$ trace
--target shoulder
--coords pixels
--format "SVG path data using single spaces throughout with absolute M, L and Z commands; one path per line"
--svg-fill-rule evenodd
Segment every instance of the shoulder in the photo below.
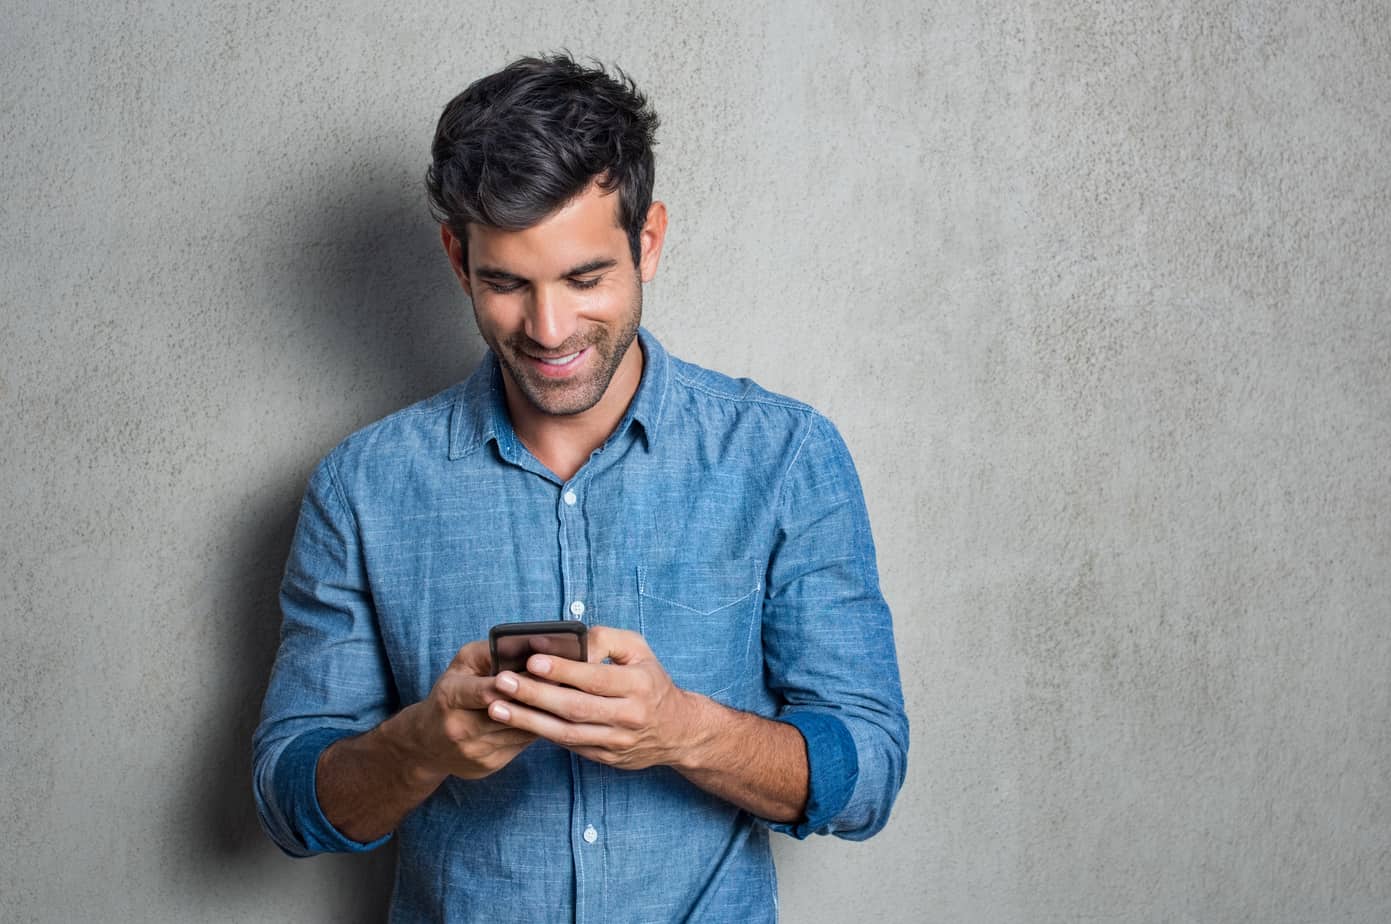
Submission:
M 808 404 L 764 388 L 751 379 L 743 377 L 737 378 L 670 356 L 673 386 L 686 390 L 699 397 L 714 402 L 777 408 L 796 416 L 814 415 L 819 413 Z
M 464 381 L 390 414 L 353 432 L 332 449 L 321 463 L 321 468 L 328 468 L 339 478 L 366 471 L 379 471 L 385 468 L 397 467 L 433 457 L 446 458 L 448 453 L 451 422 L 468 383 Z
M 798 431 L 803 431 L 825 420 L 818 410 L 806 403 L 763 387 L 750 378 L 730 376 L 671 356 L 670 412 L 679 416 L 693 416 L 713 422 L 742 422 Z
M 823 413 L 810 404 L 763 387 L 749 378 L 731 376 L 670 356 L 669 387 L 662 421 L 680 435 L 677 442 L 686 443 L 692 440 L 707 447 L 700 453 L 706 457 L 733 458 L 755 467 L 765 465 L 784 473 L 805 455 L 820 456 L 828 453 L 848 460 L 848 452 L 837 428 Z

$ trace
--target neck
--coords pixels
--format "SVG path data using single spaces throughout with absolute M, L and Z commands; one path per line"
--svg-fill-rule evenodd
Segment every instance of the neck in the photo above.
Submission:
M 504 368 L 503 379 L 506 402 L 514 431 L 521 442 L 538 460 L 563 481 L 568 481 L 609 437 L 624 417 L 640 383 L 644 367 L 644 358 L 639 340 L 634 338 L 601 399 L 594 406 L 578 414 L 562 416 L 541 413 L 522 395 Z

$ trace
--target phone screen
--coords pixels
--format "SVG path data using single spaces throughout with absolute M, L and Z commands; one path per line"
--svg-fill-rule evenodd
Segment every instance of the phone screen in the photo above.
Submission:
M 494 675 L 503 670 L 524 672 L 527 659 L 535 652 L 581 661 L 586 660 L 586 639 L 587 627 L 581 622 L 559 621 L 555 622 L 510 623 L 494 626 L 490 631 L 490 645 L 492 657 L 492 671 Z

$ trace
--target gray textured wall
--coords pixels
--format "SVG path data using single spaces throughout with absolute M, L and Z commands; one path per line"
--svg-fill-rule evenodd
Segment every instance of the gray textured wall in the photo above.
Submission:
M 891 827 L 870 843 L 779 843 L 785 920 L 1382 922 L 1391 919 L 1391 19 L 1385 2 L 966 3 L 573 4 L 165 3 L 5 3 L 0 38 L 0 618 L 0 919 L 7 921 L 368 921 L 380 916 L 390 855 L 290 862 L 258 834 L 248 793 L 249 739 L 276 639 L 275 593 L 302 485 L 313 462 L 348 431 L 464 375 L 481 352 L 425 211 L 420 183 L 435 115 L 455 90 L 516 55 L 565 45 L 628 67 L 664 114 L 657 190 L 674 215 L 664 268 L 648 294 L 649 324 L 678 354 L 812 401 L 837 420 L 860 463 L 896 622 L 914 737 L 908 780 Z

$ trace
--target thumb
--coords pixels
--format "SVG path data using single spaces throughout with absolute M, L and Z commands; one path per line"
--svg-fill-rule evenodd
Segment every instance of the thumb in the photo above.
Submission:
M 652 651 L 641 634 L 632 631 L 595 625 L 588 630 L 588 662 L 595 663 L 608 659 L 617 664 L 632 664 L 652 658 Z
M 489 645 L 486 640 L 476 640 L 461 647 L 450 663 L 449 668 L 458 670 L 462 672 L 479 676 L 486 676 L 491 674 L 491 655 Z
M 452 709 L 483 710 L 491 703 L 502 698 L 496 689 L 494 677 L 488 676 L 478 676 L 451 669 L 440 679 L 440 691 L 446 704 Z

